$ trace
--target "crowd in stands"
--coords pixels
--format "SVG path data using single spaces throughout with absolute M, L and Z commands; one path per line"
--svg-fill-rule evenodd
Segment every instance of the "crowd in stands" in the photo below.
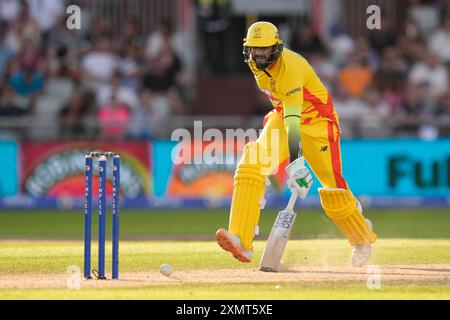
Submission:
M 292 32 L 289 44 L 290 48 L 300 53 L 307 58 L 331 92 L 337 110 L 346 129 L 343 136 L 417 136 L 427 139 L 450 135 L 450 12 L 441 15 L 437 5 L 434 24 L 430 27 L 430 22 L 421 18 L 421 7 L 411 7 L 404 29 L 398 31 L 386 19 L 382 19 L 381 30 L 370 31 L 366 37 L 354 38 L 347 35 L 338 24 L 332 27 L 330 39 L 326 41 L 317 35 L 309 25 L 301 25 Z M 428 5 L 426 14 L 430 14 Z
M 102 17 L 93 17 L 88 21 L 89 27 L 78 30 L 69 30 L 66 25 L 66 8 L 64 2 L 59 0 L 0 0 L 0 119 L 9 119 L 26 115 L 30 122 L 29 137 L 57 137 L 82 138 L 86 136 L 111 139 L 137 138 L 150 138 L 163 120 L 173 114 L 182 114 L 185 109 L 186 97 L 182 96 L 183 78 L 183 67 L 173 41 L 171 26 L 168 22 L 161 21 L 159 26 L 147 34 L 141 33 L 135 20 L 121 21 L 120 34 L 112 34 Z
M 91 17 L 88 22 L 89 27 L 74 31 L 67 28 L 64 2 L 59 0 L 0 0 L 0 121 L 26 117 L 30 123 L 29 136 L 82 138 L 86 136 L 116 139 L 154 137 L 159 126 L 172 115 L 188 114 L 190 99 L 182 56 L 184 47 L 177 42 L 171 25 L 163 20 L 152 32 L 143 33 L 134 19 L 123 21 L 119 34 L 113 34 L 101 17 Z M 333 26 L 329 38 L 320 37 L 309 24 L 292 27 L 286 42 L 288 47 L 306 57 L 331 92 L 345 130 L 343 136 L 420 136 L 431 139 L 440 136 L 450 136 L 450 15 L 440 14 L 440 6 L 434 6 L 436 12 L 434 24 L 423 16 L 419 6 L 412 6 L 402 29 L 398 30 L 387 19 L 383 19 L 381 30 L 371 31 L 366 37 L 352 38 L 338 25 Z M 261 106 L 268 102 L 259 97 L 255 104 Z M 264 113 L 264 106 L 254 112 Z

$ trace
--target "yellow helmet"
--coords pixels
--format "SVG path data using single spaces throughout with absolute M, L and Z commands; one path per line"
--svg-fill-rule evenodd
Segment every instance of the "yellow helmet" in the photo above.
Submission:
M 276 26 L 269 22 L 264 21 L 260 21 L 252 24 L 249 28 L 247 33 L 247 37 L 243 39 L 244 41 L 244 46 L 253 47 L 268 47 L 279 44 L 283 44 L 283 40 L 279 39 L 279 34 Z
M 283 41 L 279 37 L 278 31 L 275 25 L 269 22 L 264 21 L 260 21 L 252 24 L 249 28 L 247 33 L 247 37 L 242 40 L 244 40 L 243 47 L 244 45 L 243 53 L 244 57 L 244 61 L 249 64 L 250 67 L 255 66 L 258 70 L 263 70 L 269 67 L 273 63 L 277 61 L 283 49 Z M 272 47 L 272 51 L 268 60 L 264 63 L 257 63 L 251 59 L 250 50 L 251 47 Z

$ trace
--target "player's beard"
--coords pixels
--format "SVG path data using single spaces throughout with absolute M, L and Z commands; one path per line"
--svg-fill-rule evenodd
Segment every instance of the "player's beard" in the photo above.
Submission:
M 269 61 L 269 58 L 265 56 L 252 56 L 252 60 L 253 60 L 256 66 L 259 70 L 263 70 L 269 67 L 272 63 L 273 62 Z

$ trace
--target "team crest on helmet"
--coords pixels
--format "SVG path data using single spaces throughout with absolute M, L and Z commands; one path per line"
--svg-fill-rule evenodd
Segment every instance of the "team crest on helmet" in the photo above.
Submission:
M 254 29 L 253 36 L 255 38 L 261 38 L 261 29 L 262 28 L 258 27 Z

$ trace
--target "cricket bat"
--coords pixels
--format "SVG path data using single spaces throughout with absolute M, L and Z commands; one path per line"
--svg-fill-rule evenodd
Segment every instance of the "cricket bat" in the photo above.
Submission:
M 277 272 L 279 268 L 284 251 L 297 215 L 293 210 L 295 204 L 298 196 L 296 192 L 293 192 L 290 197 L 289 201 L 286 208 L 278 213 L 277 217 L 271 231 L 261 260 L 259 270 L 267 272 Z

